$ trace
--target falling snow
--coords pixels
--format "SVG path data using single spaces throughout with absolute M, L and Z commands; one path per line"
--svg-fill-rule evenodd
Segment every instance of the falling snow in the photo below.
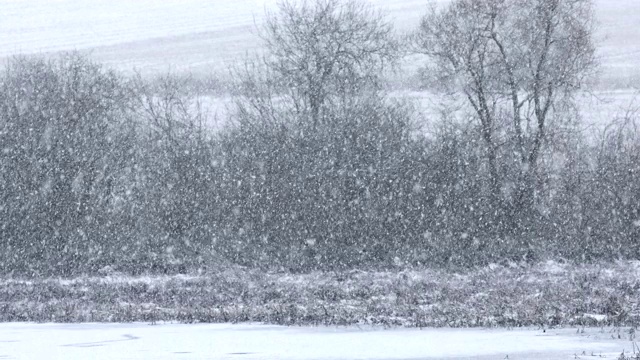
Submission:
M 85 4 L 69 1 L 23 3 L 0 0 L 0 59 L 0 281 L 0 307 L 4 321 L 162 321 L 158 313 L 183 321 L 250 321 L 253 314 L 266 323 L 307 325 L 466 326 L 540 326 L 534 329 L 496 335 L 530 344 L 511 351 L 529 356 L 539 346 L 559 357 L 559 351 L 578 351 L 585 339 L 561 334 L 545 345 L 530 333 L 559 325 L 630 325 L 639 320 L 638 281 L 620 269 L 635 274 L 640 253 L 640 150 L 637 43 L 640 8 L 634 1 L 576 0 L 439 0 L 430 8 L 422 1 L 335 0 L 210 2 L 100 1 Z M 513 354 L 505 351 L 453 352 L 444 332 L 306 329 L 290 330 L 259 325 L 189 328 L 197 338 L 203 329 L 231 339 L 238 331 L 262 346 L 248 350 L 233 342 L 219 356 L 306 358 L 302 343 L 322 342 L 311 350 L 318 358 L 396 358 Z M 120 352 L 147 336 L 162 344 L 179 326 L 165 324 L 152 331 L 137 325 L 45 328 L 71 338 L 66 342 Z M 32 345 L 37 325 L 9 324 L 0 327 L 1 357 L 12 357 Z M 414 341 L 401 352 L 346 347 L 347 340 L 379 344 L 395 338 Z M 260 342 L 272 335 L 301 340 L 285 354 Z M 418 347 L 423 335 L 446 344 L 426 354 Z M 620 344 L 607 339 L 584 349 L 611 353 Z M 481 315 L 465 317 L 456 301 L 479 307 Z M 102 301 L 117 303 L 118 315 L 95 310 Z M 203 284 L 193 301 L 179 296 Z M 496 334 L 472 330 L 463 338 Z M 573 271 L 572 266 L 595 266 L 598 270 Z M 433 270 L 434 282 L 416 273 Z M 516 289 L 520 282 L 531 287 L 529 294 Z M 123 338 L 132 341 L 113 346 L 104 344 Z M 281 281 L 298 284 L 281 289 Z M 547 292 L 554 285 L 561 295 Z M 98 329 L 108 335 L 92 337 Z

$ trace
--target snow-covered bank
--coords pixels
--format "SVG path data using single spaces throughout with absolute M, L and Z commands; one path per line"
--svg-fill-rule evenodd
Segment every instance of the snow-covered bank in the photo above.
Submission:
M 6 323 L 0 325 L 0 359 L 7 359 L 187 359 L 433 359 L 441 358 L 502 359 L 568 359 L 584 353 L 586 358 L 592 355 L 614 359 L 623 351 L 631 355 L 633 346 L 623 329 L 549 329 L 545 332 L 539 329 L 513 330 L 459 329 L 401 329 L 387 330 L 368 328 L 314 328 L 253 325 L 185 325 L 167 324 L 152 326 L 144 324 L 52 324 Z

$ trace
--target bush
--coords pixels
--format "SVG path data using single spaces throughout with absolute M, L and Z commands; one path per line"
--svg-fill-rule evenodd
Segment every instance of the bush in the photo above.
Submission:
M 417 236 L 420 226 L 420 192 L 417 186 L 421 166 L 419 142 L 412 138 L 411 113 L 402 105 L 389 103 L 383 99 L 374 98 L 335 113 L 326 125 L 315 126 L 283 112 L 277 124 L 265 123 L 260 119 L 245 122 L 223 134 L 221 142 L 226 171 L 221 192 L 226 209 L 225 225 L 218 237 L 217 248 L 235 261 L 246 265 L 259 266 L 275 264 L 294 269 L 335 268 L 391 263 L 402 243 Z
M 0 77 L 0 273 L 31 275 L 67 275 L 110 271 L 176 273 L 229 262 L 254 267 L 304 271 L 416 265 L 468 267 L 503 261 L 533 261 L 558 257 L 578 261 L 640 257 L 640 143 L 633 113 L 607 128 L 597 142 L 575 133 L 574 89 L 570 83 L 555 84 L 567 91 L 545 92 L 550 112 L 522 118 L 498 105 L 460 121 L 453 112 L 443 119 L 429 119 L 434 133 L 424 134 L 419 113 L 410 103 L 392 98 L 385 90 L 384 74 L 402 55 L 389 22 L 359 1 L 319 0 L 305 3 L 283 2 L 278 13 L 268 17 L 263 34 L 267 51 L 259 62 L 250 63 L 235 73 L 234 102 L 226 127 L 215 133 L 209 128 L 197 94 L 215 82 L 168 75 L 148 81 L 124 78 L 74 53 L 55 58 L 17 57 L 9 60 Z M 501 85 L 492 90 L 496 104 L 507 104 L 504 89 L 521 96 L 502 76 L 504 63 L 492 71 Z M 543 7 L 528 8 L 539 16 L 560 16 L 571 9 L 559 5 L 546 11 Z M 535 110 L 538 85 L 523 82 L 535 96 L 524 97 Z M 572 47 L 578 57 L 591 60 L 591 48 Z M 503 19 L 519 20 L 527 18 L 496 7 Z M 477 42 L 500 41 L 488 29 L 486 34 L 476 38 Z M 552 78 L 557 68 L 541 59 L 547 77 Z M 472 2 L 462 1 L 470 17 L 477 9 Z M 528 24 L 518 22 L 521 35 L 528 34 Z M 557 57 L 564 53 L 546 44 L 545 48 Z M 482 21 L 496 20 L 488 12 Z M 530 134 L 527 123 L 539 128 Z M 511 51 L 522 51 L 513 41 Z
M 17 57 L 9 60 L 0 81 L 0 249 L 0 272 L 28 275 L 68 275 L 95 272 L 106 267 L 133 273 L 147 272 L 174 273 L 201 266 L 210 256 L 212 233 L 215 229 L 215 163 L 210 138 L 204 126 L 204 115 L 195 107 L 193 95 L 184 92 L 186 80 L 168 76 L 151 84 L 128 80 L 73 52 L 50 60 L 37 57 Z
M 125 185 L 133 164 L 131 160 L 136 138 L 131 116 L 131 92 L 122 78 L 76 54 L 68 54 L 54 60 L 38 58 L 16 57 L 8 61 L 0 78 L 0 201 L 0 237 L 1 247 L 0 272 L 28 272 L 36 274 L 67 273 L 82 268 L 98 267 L 118 257 L 121 232 L 126 232 L 128 219 L 127 208 L 121 205 L 127 201 L 128 193 Z
M 218 201 L 219 164 L 215 154 L 211 131 L 207 126 L 207 118 L 199 103 L 198 94 L 189 90 L 190 79 L 168 75 L 157 79 L 152 83 L 139 82 L 139 91 L 140 104 L 138 118 L 141 122 L 137 166 L 139 175 L 136 181 L 138 191 L 135 203 L 139 210 L 134 241 L 145 244 L 138 254 L 132 254 L 137 260 L 133 266 L 169 272 L 174 268 L 182 269 L 200 267 L 206 259 L 210 259 L 211 242 L 216 232 L 219 209 Z

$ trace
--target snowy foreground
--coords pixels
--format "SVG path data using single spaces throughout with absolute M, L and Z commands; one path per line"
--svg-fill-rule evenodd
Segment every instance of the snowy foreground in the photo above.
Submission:
M 633 354 L 633 345 L 626 330 L 609 328 L 565 329 L 547 329 L 545 333 L 539 329 L 514 330 L 498 329 L 401 329 L 324 328 L 289 327 L 257 325 L 204 324 L 194 325 L 163 324 L 153 326 L 146 324 L 57 324 L 0 323 L 0 359 L 244 359 L 452 359 L 574 359 L 601 358 L 616 359 L 624 349 L 626 355 Z

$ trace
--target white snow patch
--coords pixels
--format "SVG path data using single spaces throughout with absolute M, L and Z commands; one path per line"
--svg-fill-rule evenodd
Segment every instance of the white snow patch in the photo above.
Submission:
M 593 314 L 585 313 L 583 317 L 593 319 L 599 322 L 605 321 L 607 319 L 607 315 L 597 314 Z
M 543 264 L 543 271 L 547 273 L 552 274 L 558 275 L 566 272 L 565 266 L 555 261 L 551 260 L 547 261 Z
M 255 325 L 206 324 L 190 325 L 166 324 L 152 326 L 145 324 L 52 324 L 6 323 L 0 325 L 0 358 L 7 359 L 25 358 L 44 359 L 174 359 L 302 359 L 425 359 L 462 357 L 474 359 L 486 358 L 539 359 L 572 359 L 574 354 L 600 354 L 613 359 L 624 349 L 628 352 L 633 348 L 630 342 L 611 338 L 611 334 L 598 328 L 578 332 L 574 329 L 555 330 L 550 328 L 545 332 L 539 329 L 515 330 L 457 329 L 402 329 L 384 330 L 376 328 L 314 328 Z

